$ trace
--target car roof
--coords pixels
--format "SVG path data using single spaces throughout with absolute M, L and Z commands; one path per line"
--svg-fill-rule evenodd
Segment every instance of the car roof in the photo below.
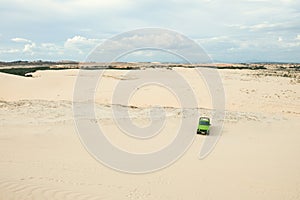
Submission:
M 210 121 L 211 120 L 207 117 L 200 117 L 200 120 Z

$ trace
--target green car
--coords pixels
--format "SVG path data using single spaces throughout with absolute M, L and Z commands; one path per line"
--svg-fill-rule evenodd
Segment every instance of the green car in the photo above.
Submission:
M 197 134 L 200 134 L 209 135 L 210 127 L 211 123 L 210 125 L 210 119 L 207 117 L 200 117 L 197 131 Z

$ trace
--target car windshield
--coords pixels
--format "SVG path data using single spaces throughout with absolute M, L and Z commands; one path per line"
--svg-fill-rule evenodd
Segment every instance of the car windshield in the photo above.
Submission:
M 209 125 L 209 122 L 207 121 L 200 121 L 199 124 L 202 125 Z

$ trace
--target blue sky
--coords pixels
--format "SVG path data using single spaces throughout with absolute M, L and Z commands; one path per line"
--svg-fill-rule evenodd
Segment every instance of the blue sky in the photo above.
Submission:
M 221 62 L 246 62 L 267 61 L 290 62 L 300 62 L 300 0 L 294 0 L 166 0 L 162 1 L 152 0 L 58 0 L 1 0 L 0 9 L 0 61 L 23 60 L 69 60 L 84 61 L 89 52 L 97 45 L 116 34 L 135 29 L 149 27 L 156 27 L 165 28 L 177 31 L 194 40 L 201 45 L 214 61 Z

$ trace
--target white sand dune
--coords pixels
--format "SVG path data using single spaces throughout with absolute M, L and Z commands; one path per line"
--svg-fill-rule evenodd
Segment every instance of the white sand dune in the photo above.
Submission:
M 247 70 L 218 70 L 221 75 L 226 95 L 226 114 L 222 136 L 211 154 L 203 160 L 198 159 L 201 146 L 206 136 L 197 135 L 188 151 L 172 165 L 156 172 L 137 175 L 115 171 L 99 163 L 85 150 L 76 133 L 72 109 L 73 90 L 78 70 L 48 71 L 37 71 L 32 79 L 0 73 L 0 199 L 75 199 L 221 199 L 300 199 L 300 127 L 300 85 L 287 77 L 257 76 L 255 71 Z M 117 146 L 131 152 L 149 152 L 157 150 L 170 142 L 174 136 L 174 130 L 178 129 L 182 115 L 179 103 L 170 92 L 163 92 L 162 87 L 141 87 L 126 105 L 117 105 L 121 107 L 128 106 L 133 122 L 141 126 L 151 123 L 149 116 L 151 105 L 161 105 L 166 112 L 167 122 L 162 133 L 148 140 L 137 140 L 121 133 L 113 122 L 111 111 L 111 99 L 114 86 L 120 81 L 129 81 L 140 77 L 126 76 L 126 70 L 110 70 L 105 72 L 99 84 L 96 97 L 96 121 L 106 132 L 109 139 Z M 190 69 L 176 68 L 188 81 L 196 95 L 199 107 L 193 108 L 199 113 L 210 116 L 212 112 L 210 95 L 201 79 Z M 164 74 L 165 70 L 151 69 Z

